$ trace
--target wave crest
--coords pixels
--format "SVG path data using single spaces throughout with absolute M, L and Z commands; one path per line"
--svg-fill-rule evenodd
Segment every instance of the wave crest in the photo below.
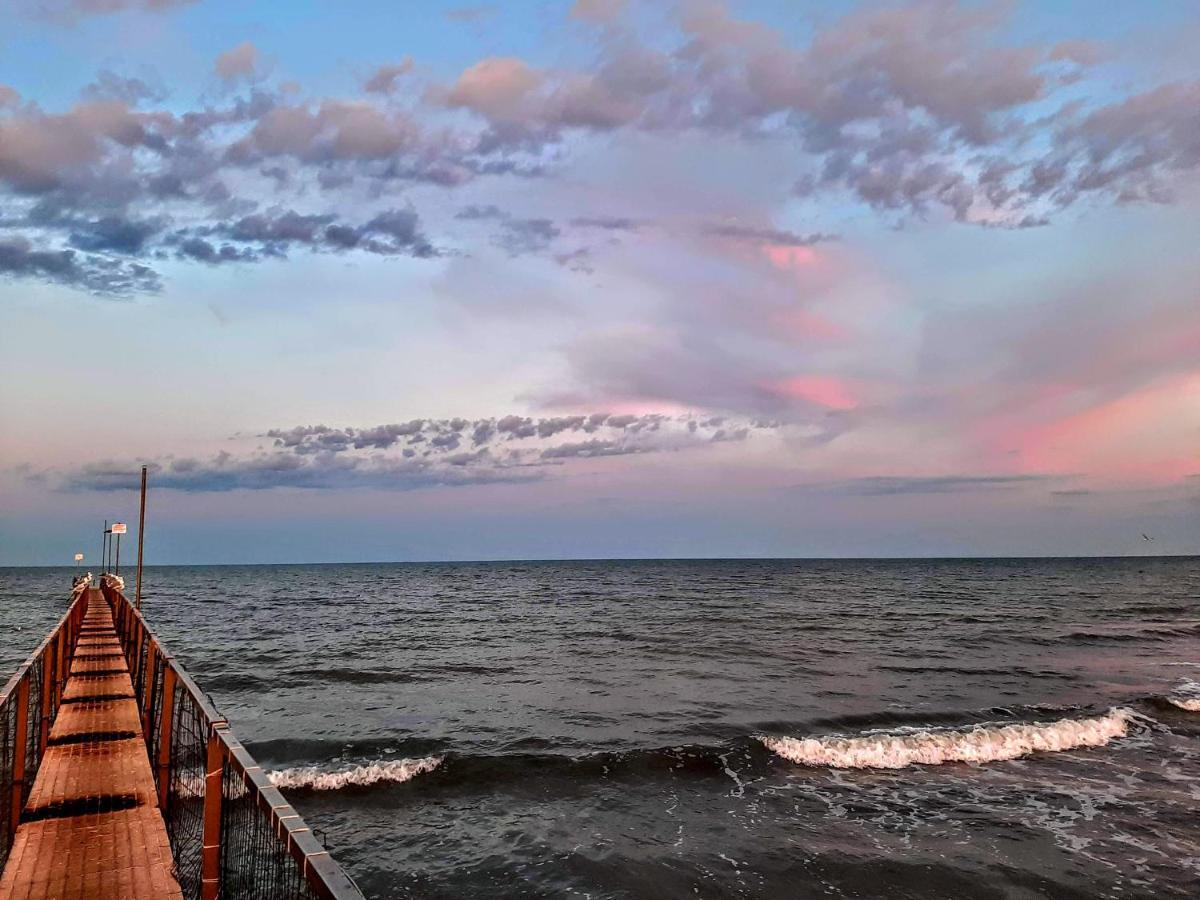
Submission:
M 1127 734 L 1132 712 L 1123 708 L 1113 708 L 1106 715 L 1089 718 L 1068 718 L 1046 723 L 979 725 L 961 729 L 916 730 L 845 737 L 794 738 L 761 736 L 759 740 L 767 749 L 788 760 L 803 765 L 839 768 L 901 768 L 916 764 L 935 765 L 951 762 L 986 762 L 1018 758 L 1036 752 L 1068 750 L 1083 747 L 1103 746 L 1113 739 Z
M 1200 712 L 1200 683 L 1189 680 L 1185 680 L 1170 694 L 1166 696 L 1167 702 L 1180 709 L 1191 712 Z
M 315 766 L 289 768 L 267 773 L 272 784 L 279 788 L 302 789 L 318 791 L 338 790 L 349 787 L 361 787 L 381 783 L 404 783 L 419 775 L 433 771 L 441 764 L 444 758 L 438 755 L 424 758 L 380 761 L 368 763 L 337 771 L 327 771 Z

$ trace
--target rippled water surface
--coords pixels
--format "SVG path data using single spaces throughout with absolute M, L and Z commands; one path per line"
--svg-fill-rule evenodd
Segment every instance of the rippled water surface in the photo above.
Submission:
M 808 897 L 1186 897 L 1200 891 L 1200 559 L 1123 560 L 594 562 L 148 568 L 146 615 L 369 896 Z M 70 570 L 0 569 L 0 662 L 11 671 L 63 611 Z

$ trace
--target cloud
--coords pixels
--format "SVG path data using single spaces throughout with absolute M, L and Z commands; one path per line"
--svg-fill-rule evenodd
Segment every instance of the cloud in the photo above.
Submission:
M 76 222 L 69 238 L 70 245 L 84 251 L 118 253 L 131 256 L 138 256 L 144 252 L 152 238 L 166 228 L 167 220 L 162 217 L 142 220 L 124 218 L 117 216 L 107 216 L 96 220 Z
M 108 100 L 83 103 L 63 114 L 47 114 L 34 107 L 0 119 L 0 183 L 19 194 L 36 195 L 62 189 L 81 189 L 86 192 L 107 188 L 118 189 L 116 184 L 105 185 L 109 159 L 125 157 L 140 149 L 153 150 L 162 146 L 161 136 L 155 126 L 163 121 L 134 111 L 124 102 Z
M 247 41 L 219 54 L 214 62 L 214 71 L 218 78 L 227 83 L 232 83 L 240 80 L 250 82 L 258 79 L 261 62 L 261 53 L 253 43 Z
M 1153 168 L 1155 177 L 1193 167 L 1187 117 L 1191 86 L 1163 87 L 1079 122 L 1079 143 L 1061 139 L 1057 153 L 1032 138 L 1055 122 L 1035 117 L 1035 106 L 1077 80 L 1052 69 L 1067 61 L 1080 70 L 1100 61 L 1096 46 L 1079 40 L 1043 46 L 1010 46 L 999 40 L 1007 15 L 1004 4 L 961 4 L 945 0 L 919 0 L 903 5 L 866 6 L 817 31 L 807 46 L 794 46 L 766 25 L 735 18 L 718 4 L 684 4 L 678 23 L 683 48 L 669 56 L 626 35 L 602 43 L 600 61 L 589 69 L 542 69 L 512 56 L 477 61 L 435 96 L 448 106 L 473 111 L 490 125 L 478 145 L 483 152 L 510 153 L 560 142 L 568 131 L 599 132 L 630 129 L 656 134 L 694 130 L 793 139 L 814 165 L 796 184 L 801 194 L 841 188 L 877 210 L 923 216 L 940 207 L 958 220 L 993 226 L 1019 226 L 1043 220 L 1056 204 L 1045 204 L 1031 176 L 1039 166 L 1057 168 L 1115 199 L 1156 199 L 1157 194 L 1140 186 L 1138 168 Z M 1152 132 L 1136 122 L 1139 115 L 1178 123 L 1167 148 L 1155 148 L 1153 161 L 1107 170 L 1107 177 L 1088 177 L 1096 131 L 1117 130 L 1129 145 L 1130 157 Z M 580 3 L 572 11 L 583 18 L 610 20 L 619 4 Z M 1070 205 L 1074 197 L 1060 191 L 1057 206 Z
M 155 292 L 160 289 L 159 279 L 153 271 L 144 265 L 104 256 L 78 253 L 73 250 L 48 250 L 35 248 L 23 237 L 0 239 L 0 274 L 11 277 L 38 278 L 100 294 L 123 295 L 140 292 Z
M 158 13 L 165 12 L 195 4 L 200 0 L 24 0 L 24 8 L 28 13 L 47 18 L 71 21 L 93 16 L 101 16 L 132 11 Z
M 402 112 L 385 110 L 363 101 L 326 100 L 314 107 L 303 105 L 274 105 L 258 118 L 249 133 L 229 147 L 226 157 L 232 162 L 244 164 L 289 156 L 302 162 L 323 164 L 388 160 L 407 151 L 419 149 L 420 131 L 408 115 Z
M 570 18 L 600 24 L 609 24 L 619 19 L 627 7 L 627 0 L 575 0 L 569 12 Z
M 716 443 L 747 438 L 753 426 L 707 416 L 684 415 L 591 413 L 543 418 L 513 415 L 472 420 L 461 418 L 421 418 L 402 423 L 356 428 L 338 428 L 322 424 L 267 431 L 275 447 L 238 454 L 223 451 L 210 459 L 166 459 L 149 461 L 155 487 L 188 492 L 213 492 L 283 488 L 327 489 L 364 488 L 397 490 L 539 480 L 552 473 L 565 478 L 563 466 L 568 461 L 697 450 Z M 104 462 L 61 474 L 57 482 L 63 490 L 127 490 L 137 482 L 138 463 Z
M 637 220 L 626 217 L 596 216 L 581 216 L 571 220 L 571 225 L 581 228 L 592 228 L 610 231 L 635 231 L 642 227 L 642 223 Z
M 381 66 L 364 82 L 364 90 L 369 93 L 388 94 L 395 89 L 397 80 L 412 71 L 414 64 L 411 57 L 405 57 L 400 63 Z
M 1060 120 L 1056 156 L 1042 163 L 1026 182 L 1029 193 L 1049 194 L 1059 206 L 1067 206 L 1083 195 L 1109 195 L 1121 202 L 1170 202 L 1175 175 L 1200 168 L 1200 125 L 1194 112 L 1200 105 L 1200 82 L 1166 84 L 1080 115 L 1067 114 Z
M 540 454 L 542 459 L 554 459 L 587 458 L 633 454 L 646 451 L 637 445 L 626 444 L 613 440 L 592 439 L 584 441 L 565 443 L 542 450 Z
M 235 262 L 254 262 L 260 257 L 255 251 L 245 248 L 239 248 L 229 244 L 217 245 L 200 237 L 185 237 L 177 243 L 177 255 L 180 259 L 196 261 L 212 265 Z
M 95 248 L 141 266 L 172 257 L 205 263 L 273 258 L 281 248 L 435 256 L 438 240 L 411 220 L 405 189 L 419 186 L 421 204 L 450 204 L 453 192 L 479 181 L 478 207 L 533 177 L 545 178 L 545 191 L 567 191 L 561 176 L 577 159 L 596 169 L 629 156 L 622 183 L 635 184 L 647 171 L 646 152 L 668 147 L 677 159 L 685 144 L 698 162 L 736 149 L 746 179 L 759 160 L 782 160 L 773 209 L 699 209 L 700 186 L 672 195 L 679 206 L 698 205 L 689 218 L 670 209 L 670 198 L 645 191 L 632 199 L 638 218 L 582 210 L 571 220 L 501 213 L 488 239 L 510 256 L 536 254 L 568 270 L 604 273 L 606 246 L 570 243 L 570 229 L 614 236 L 635 230 L 678 241 L 681 228 L 694 227 L 710 238 L 804 249 L 833 239 L 827 226 L 795 232 L 772 224 L 788 198 L 850 200 L 901 226 L 918 217 L 941 217 L 993 228 L 1027 228 L 1047 223 L 1078 203 L 1173 203 L 1200 168 L 1200 140 L 1195 123 L 1200 81 L 1151 82 L 1136 90 L 1105 84 L 1096 69 L 1105 49 L 1068 36 L 1053 42 L 1016 42 L 1006 4 L 918 0 L 900 4 L 862 5 L 797 39 L 710 2 L 681 4 L 661 39 L 649 43 L 619 22 L 620 3 L 577 2 L 572 15 L 605 26 L 577 30 L 590 52 L 572 53 L 567 64 L 544 67 L 512 55 L 475 59 L 442 83 L 419 83 L 413 60 L 381 66 L 346 96 L 306 95 L 301 87 L 272 85 L 255 44 L 243 43 L 217 56 L 213 70 L 227 87 L 220 101 L 171 98 L 152 80 L 101 71 L 73 106 L 48 110 L 0 86 L 0 193 L 5 205 L 5 232 L 48 251 Z M 304 216 L 336 216 L 308 237 L 240 242 L 229 231 L 241 217 L 273 215 L 276 207 Z M 25 6 L 70 16 L 175 8 L 169 0 L 79 0 Z M 62 215 L 34 222 L 31 211 L 52 204 Z M 760 366 L 762 379 L 787 377 L 774 366 Z M 460 19 L 478 18 L 485 8 L 457 11 Z M 142 225 L 172 223 L 143 234 Z M 397 89 L 412 74 L 412 91 Z
M 225 452 L 207 460 L 188 459 L 148 463 L 156 489 L 196 493 L 282 489 L 334 490 L 362 489 L 411 490 L 435 487 L 456 487 L 503 482 L 524 482 L 542 477 L 537 471 L 494 466 L 471 466 L 453 458 L 436 465 L 420 459 L 371 460 L 342 458 L 326 455 L 304 458 L 281 452 L 235 457 Z M 126 491 L 136 486 L 139 469 L 134 465 L 111 462 L 85 466 L 67 476 L 60 487 L 68 491 Z
M 748 226 L 735 223 L 716 223 L 705 226 L 704 232 L 719 237 L 789 247 L 809 246 L 826 241 L 835 240 L 836 236 L 817 232 L 803 235 L 773 228 Z
M 825 492 L 858 494 L 868 496 L 886 496 L 920 494 L 938 494 L 982 491 L 1009 490 L 1032 484 L 1051 482 L 1061 480 L 1061 475 L 958 475 L 936 476 L 869 476 L 826 484 L 806 486 L 804 488 Z
M 423 234 L 417 214 L 412 209 L 390 209 L 379 213 L 364 223 L 353 225 L 340 222 L 334 214 L 301 214 L 293 210 L 276 210 L 248 215 L 232 221 L 190 230 L 180 230 L 169 236 L 165 242 L 175 247 L 182 256 L 209 263 L 232 262 L 252 262 L 267 257 L 284 257 L 292 248 L 299 247 L 315 252 L 343 252 L 354 250 L 385 256 L 405 256 L 428 258 L 440 255 Z M 218 249 L 213 239 L 223 242 Z
M 490 119 L 501 121 L 514 121 L 526 117 L 525 103 L 542 81 L 542 75 L 520 59 L 492 57 L 479 61 L 464 71 L 453 85 L 444 93 L 443 102 L 448 106 L 469 109 Z
M 95 81 L 84 88 L 81 94 L 84 99 L 90 101 L 102 101 L 115 100 L 134 107 L 143 101 L 160 102 L 166 98 L 166 92 L 160 87 L 152 86 L 141 78 L 120 76 L 108 70 L 102 70 L 97 76 Z
M 464 207 L 455 215 L 457 219 L 469 221 L 494 221 L 500 223 L 500 231 L 493 236 L 493 243 L 507 252 L 510 257 L 544 252 L 562 233 L 561 229 L 549 218 L 519 218 L 493 205 Z M 566 257 L 566 263 L 578 258 Z

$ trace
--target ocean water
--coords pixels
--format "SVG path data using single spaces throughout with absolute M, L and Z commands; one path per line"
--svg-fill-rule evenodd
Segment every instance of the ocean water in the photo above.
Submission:
M 1200 897 L 1200 558 L 1107 560 L 582 562 L 147 568 L 144 606 L 148 620 L 370 897 Z M 70 570 L 0 569 L 0 663 L 9 671 L 63 611 Z

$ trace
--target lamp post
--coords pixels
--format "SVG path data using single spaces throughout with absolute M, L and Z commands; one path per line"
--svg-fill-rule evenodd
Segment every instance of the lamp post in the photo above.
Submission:
M 141 606 L 144 533 L 148 466 L 143 465 L 141 469 L 141 483 L 138 541 L 138 554 L 136 583 L 135 606 L 140 612 Z
M 111 533 L 116 535 L 116 558 L 114 574 L 119 576 L 120 542 L 121 535 L 127 533 L 127 525 L 124 523 L 114 523 L 111 527 Z

